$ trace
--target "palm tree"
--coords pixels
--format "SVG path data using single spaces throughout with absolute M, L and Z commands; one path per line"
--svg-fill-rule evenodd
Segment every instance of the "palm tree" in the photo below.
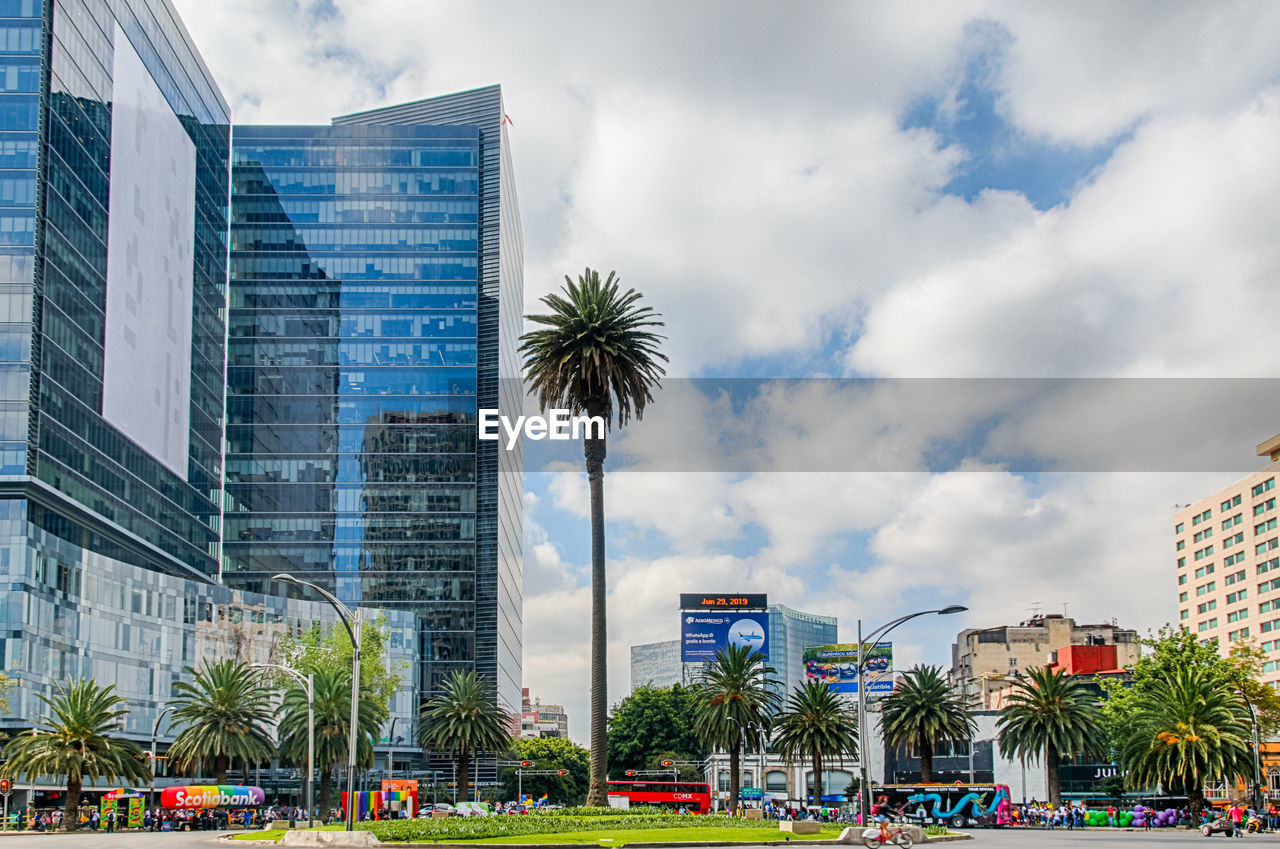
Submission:
M 803 757 L 810 760 L 814 778 L 813 797 L 815 804 L 820 803 L 823 793 L 823 762 L 826 757 L 840 758 L 857 752 L 858 735 L 856 711 L 834 692 L 826 681 L 810 680 L 803 686 L 795 687 L 784 710 L 775 720 L 776 734 L 774 742 L 779 752 L 788 759 Z
M 638 305 L 642 295 L 631 288 L 623 293 L 613 271 L 602 284 L 597 271 L 587 268 L 575 284 L 567 275 L 563 294 L 550 294 L 540 299 L 551 313 L 525 316 L 527 320 L 545 327 L 524 334 L 520 351 L 525 360 L 525 375 L 544 409 L 562 409 L 603 419 L 607 430 L 616 414 L 619 427 L 625 426 L 633 413 L 640 420 L 665 370 L 659 362 L 668 360 L 657 348 L 664 338 L 648 329 L 664 326 L 652 308 Z M 603 484 L 606 437 L 588 427 L 584 447 L 590 495 L 592 553 L 591 638 L 591 775 L 587 805 L 606 806 L 607 743 L 606 586 Z
M 428 700 L 421 711 L 417 742 L 424 749 L 451 753 L 456 757 L 457 785 L 461 799 L 466 801 L 471 759 L 480 752 L 503 752 L 509 746 L 512 735 L 512 718 L 495 703 L 494 689 L 474 672 L 458 670 L 452 673 L 444 680 L 442 693 Z
M 730 786 L 729 811 L 736 811 L 740 789 L 740 747 L 744 738 L 749 749 L 766 731 L 781 699 L 765 685 L 765 676 L 777 671 L 767 664 L 766 656 L 750 648 L 731 645 L 718 651 L 713 662 L 708 665 L 701 688 L 701 697 L 695 706 L 694 731 L 707 745 L 723 747 L 730 753 Z
M 150 780 L 152 774 L 145 761 L 145 752 L 133 741 L 112 736 L 128 712 L 121 708 L 125 700 L 114 693 L 113 684 L 101 688 L 91 679 L 78 679 L 56 690 L 52 698 L 36 694 L 48 710 L 31 733 L 17 736 L 4 747 L 6 761 L 0 773 L 7 777 L 25 776 L 31 780 L 40 775 L 66 776 L 66 792 L 63 822 L 67 830 L 75 830 L 79 823 L 78 811 L 84 779 L 141 784 Z
M 185 725 L 169 749 L 169 757 L 177 770 L 213 770 L 217 784 L 225 784 L 228 768 L 238 758 L 248 770 L 248 764 L 269 759 L 274 749 L 269 729 L 274 719 L 270 690 L 261 686 L 260 674 L 247 664 L 234 659 L 225 659 L 214 663 L 205 660 L 198 671 L 188 666 L 184 670 L 192 679 L 176 682 L 176 696 L 170 701 L 176 721 Z
M 977 726 L 961 698 L 948 686 L 938 666 L 916 665 L 904 675 L 892 694 L 885 698 L 881 704 L 882 725 L 886 739 L 891 745 L 898 746 L 914 743 L 920 751 L 920 783 L 933 782 L 933 749 L 938 740 L 972 740 Z
M 314 671 L 315 721 L 315 764 L 321 775 L 316 803 L 325 817 L 330 809 L 334 765 L 347 763 L 350 715 L 351 669 L 318 668 Z M 294 684 L 284 694 L 279 725 L 279 751 L 284 760 L 305 770 L 308 756 L 308 708 L 305 688 Z M 375 754 L 372 741 L 388 714 L 367 687 L 362 687 L 357 714 L 357 767 L 372 768 Z
M 1253 767 L 1250 745 L 1251 719 L 1246 705 L 1239 693 L 1230 689 L 1206 667 L 1185 667 L 1175 671 L 1171 677 L 1152 682 L 1126 726 L 1119 752 L 1121 766 L 1127 771 L 1126 780 L 1134 787 L 1181 784 L 1188 797 L 1194 821 L 1204 805 L 1203 788 L 1206 781 L 1248 773 Z
M 1016 681 L 997 722 L 1000 751 L 1004 757 L 1036 761 L 1043 755 L 1046 772 L 1046 784 L 1051 803 L 1055 808 L 1061 804 L 1057 767 L 1063 755 L 1103 751 L 1106 746 L 1096 696 L 1088 691 L 1080 680 L 1066 676 L 1064 670 L 1041 667 L 1029 670 L 1029 680 Z

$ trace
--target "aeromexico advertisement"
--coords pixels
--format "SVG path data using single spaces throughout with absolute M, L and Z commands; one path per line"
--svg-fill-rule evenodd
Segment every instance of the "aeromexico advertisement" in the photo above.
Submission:
M 826 681 L 836 693 L 856 693 L 858 689 L 858 677 L 857 673 L 859 649 L 858 644 L 834 644 L 804 647 L 803 656 L 807 680 Z M 892 670 L 892 642 L 878 642 L 868 650 L 865 672 L 868 682 L 868 693 L 889 693 L 893 691 Z
M 749 647 L 759 652 L 767 654 L 768 612 L 707 611 L 681 611 L 682 648 L 681 653 L 681 662 L 701 662 L 714 660 L 717 651 L 731 645 Z
M 253 807 L 262 805 L 265 801 L 265 791 L 259 787 L 239 785 L 189 785 L 164 788 L 161 794 L 161 805 L 167 809 L 192 809 L 226 807 Z

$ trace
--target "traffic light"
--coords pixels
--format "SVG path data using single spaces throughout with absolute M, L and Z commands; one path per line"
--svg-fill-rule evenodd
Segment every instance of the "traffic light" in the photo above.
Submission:
M 671 767 L 674 765 L 674 761 L 669 759 L 661 760 L 661 767 Z
M 557 772 L 558 775 L 563 776 L 568 774 L 568 770 L 566 769 L 559 769 Z
M 533 762 L 529 760 L 523 760 L 520 762 L 520 766 L 525 768 L 533 766 Z
M 625 771 L 625 775 L 630 776 L 628 777 L 634 776 L 636 775 L 636 771 L 634 769 L 630 769 Z
M 0 780 L 0 795 L 10 795 L 12 791 L 12 783 L 10 779 L 5 778 Z

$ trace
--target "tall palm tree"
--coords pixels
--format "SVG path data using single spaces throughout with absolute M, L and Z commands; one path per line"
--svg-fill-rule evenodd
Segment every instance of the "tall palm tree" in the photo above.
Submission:
M 914 743 L 920 752 L 920 782 L 927 783 L 933 782 L 933 750 L 936 743 L 943 739 L 972 741 L 977 726 L 963 700 L 949 687 L 938 666 L 916 665 L 904 675 L 892 694 L 881 702 L 882 724 L 887 741 L 895 746 Z
M 834 692 L 826 681 L 809 680 L 805 685 L 796 687 L 791 694 L 785 707 L 774 723 L 776 731 L 774 742 L 779 752 L 788 759 L 803 757 L 810 761 L 814 778 L 813 797 L 815 804 L 821 803 L 823 792 L 823 766 L 825 758 L 839 758 L 856 753 L 858 740 L 856 711 Z
M 62 776 L 67 779 L 63 823 L 68 830 L 75 830 L 79 823 L 78 810 L 85 776 L 93 783 L 101 778 L 113 783 L 120 781 L 139 784 L 150 780 L 152 774 L 145 761 L 145 752 L 133 741 L 113 736 L 127 712 L 121 707 L 125 700 L 114 693 L 113 684 L 101 688 L 91 679 L 78 679 L 56 689 L 52 698 L 37 694 L 47 709 L 31 733 L 15 737 L 4 747 L 6 762 L 0 771 L 6 777 L 24 776 L 31 780 L 40 775 Z
M 1035 761 L 1043 756 L 1046 772 L 1046 784 L 1051 803 L 1057 808 L 1061 803 L 1058 775 L 1058 766 L 1063 755 L 1103 751 L 1106 747 L 1097 697 L 1088 691 L 1080 680 L 1065 675 L 1064 669 L 1031 668 L 1028 678 L 1016 682 L 997 721 L 1000 749 L 1003 756 Z
M 608 430 L 616 416 L 619 427 L 625 426 L 633 414 L 640 420 L 658 385 L 668 358 L 657 349 L 664 338 L 649 329 L 664 326 L 652 308 L 638 305 L 642 295 L 632 288 L 622 292 L 613 271 L 602 284 L 598 272 L 587 267 L 576 283 L 567 276 L 563 294 L 549 294 L 540 300 L 552 312 L 525 316 L 527 320 L 543 327 L 524 334 L 520 351 L 525 360 L 525 375 L 543 408 L 564 409 L 603 419 Z M 584 448 L 590 495 L 592 553 L 591 635 L 591 776 L 587 805 L 606 806 L 607 744 L 606 585 L 603 483 L 606 437 L 588 428 Z
M 314 671 L 315 721 L 315 764 L 320 774 L 316 803 L 324 816 L 331 808 L 331 801 L 334 765 L 347 763 L 350 715 L 351 669 L 318 668 Z M 308 756 L 308 708 L 305 688 L 294 684 L 285 693 L 282 701 L 279 728 L 279 751 L 284 760 L 305 770 Z M 375 756 L 372 740 L 388 715 L 369 688 L 363 686 L 357 714 L 357 768 L 372 768 Z
M 260 674 L 247 664 L 234 659 L 225 659 L 214 663 L 204 660 L 199 670 L 186 666 L 185 671 L 191 679 L 177 682 L 170 704 L 174 709 L 174 719 L 185 726 L 175 739 L 169 751 L 171 761 L 177 770 L 213 770 L 217 784 L 225 784 L 227 771 L 236 758 L 245 765 L 269 759 L 274 749 L 270 731 L 275 712 L 271 705 L 271 691 L 261 685 Z
M 780 700 L 777 694 L 766 688 L 765 676 L 777 671 L 767 664 L 766 656 L 749 647 L 731 646 L 718 651 L 713 662 L 708 665 L 701 688 L 701 697 L 695 707 L 694 731 L 707 745 L 723 747 L 730 753 L 730 786 L 729 811 L 736 812 L 740 790 L 740 751 L 744 738 L 749 751 L 766 732 Z
M 494 688 L 472 671 L 455 671 L 444 680 L 442 693 L 430 699 L 421 710 L 417 742 L 424 749 L 451 753 L 456 758 L 459 798 L 466 801 L 472 759 L 481 752 L 504 752 L 511 743 L 513 724 L 508 713 L 496 705 Z
M 1136 787 L 1181 785 L 1187 794 L 1194 821 L 1204 805 L 1203 788 L 1206 781 L 1248 774 L 1253 766 L 1250 744 L 1251 720 L 1247 706 L 1239 693 L 1229 688 L 1207 668 L 1194 666 L 1177 669 L 1171 677 L 1153 682 L 1127 723 L 1119 751 L 1121 766 L 1127 771 L 1126 780 Z

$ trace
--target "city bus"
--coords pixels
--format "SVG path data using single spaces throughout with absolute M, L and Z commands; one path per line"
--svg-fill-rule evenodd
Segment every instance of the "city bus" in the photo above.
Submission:
M 972 825 L 1002 825 L 1007 823 L 1010 794 L 1007 785 L 997 784 L 913 784 L 885 785 L 872 788 L 872 797 L 877 800 L 887 796 L 891 810 L 900 810 L 908 820 L 922 824 L 944 824 L 956 828 Z M 1001 810 L 1001 802 L 1006 803 Z
M 607 796 L 627 799 L 630 807 L 644 806 L 665 808 L 673 810 L 683 808 L 691 813 L 705 814 L 710 812 L 711 804 L 710 786 L 705 783 L 652 781 L 648 780 L 607 781 Z

